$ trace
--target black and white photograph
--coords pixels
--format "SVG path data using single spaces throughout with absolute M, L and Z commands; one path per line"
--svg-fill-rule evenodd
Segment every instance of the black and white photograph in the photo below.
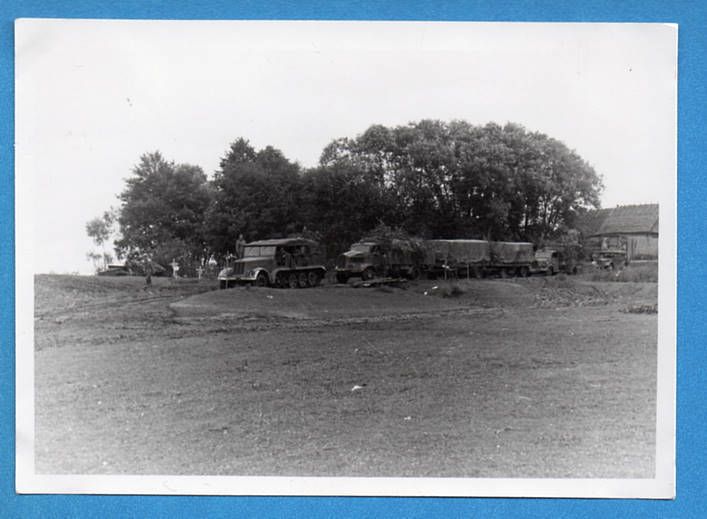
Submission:
M 20 19 L 15 23 L 16 107 L 15 161 L 17 492 L 44 493 L 672 498 L 675 493 L 677 26 L 669 24 L 271 21 L 192 21 Z

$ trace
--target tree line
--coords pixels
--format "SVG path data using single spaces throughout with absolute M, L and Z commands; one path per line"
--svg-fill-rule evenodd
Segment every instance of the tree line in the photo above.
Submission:
M 577 216 L 588 209 L 599 207 L 602 179 L 586 161 L 560 141 L 516 124 L 473 125 L 463 121 L 425 120 L 395 127 L 373 125 L 357 137 L 336 139 L 324 148 L 318 166 L 304 169 L 271 145 L 257 151 L 244 137 L 233 142 L 210 179 L 197 165 L 173 163 L 157 152 L 142 155 L 119 196 L 120 206 L 87 223 L 87 232 L 99 246 L 105 243 L 113 230 L 118 235 L 113 244 L 118 257 L 133 261 L 148 260 L 165 265 L 176 258 L 185 273 L 192 273 L 211 258 L 221 259 L 234 250 L 237 237 L 242 234 L 246 241 L 303 234 L 320 239 L 331 259 L 380 223 L 422 238 L 476 238 L 541 242 L 556 237 L 572 227 Z

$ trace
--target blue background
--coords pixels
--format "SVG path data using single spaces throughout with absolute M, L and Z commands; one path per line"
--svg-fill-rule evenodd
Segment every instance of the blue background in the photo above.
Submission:
M 147 0 L 124 0 L 115 2 L 92 0 L 4 0 L 0 5 L 0 422 L 0 517 L 147 517 L 293 517 L 466 517 L 487 516 L 532 517 L 707 517 L 706 436 L 702 425 L 707 423 L 707 407 L 703 401 L 707 368 L 703 289 L 707 280 L 704 246 L 707 186 L 703 180 L 707 152 L 703 129 L 707 122 L 707 1 L 549 1 L 444 2 L 392 1 L 384 3 L 352 0 L 345 2 L 272 0 L 265 2 L 212 0 L 163 2 Z M 670 22 L 679 24 L 678 330 L 678 391 L 677 498 L 673 501 L 629 500 L 418 498 L 312 498 L 112 496 L 23 496 L 14 494 L 14 201 L 14 163 L 13 159 L 14 103 L 13 20 L 19 17 L 88 18 L 243 19 L 353 19 L 479 21 L 555 21 Z

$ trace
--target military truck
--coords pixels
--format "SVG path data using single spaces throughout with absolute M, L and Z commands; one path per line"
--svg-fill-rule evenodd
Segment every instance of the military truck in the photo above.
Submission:
M 350 278 L 359 277 L 366 281 L 378 277 L 405 277 L 409 279 L 416 279 L 420 273 L 419 267 L 422 260 L 422 252 L 418 245 L 410 240 L 392 239 L 390 240 L 365 240 L 353 244 L 348 251 L 339 256 L 336 267 L 336 278 L 339 283 L 346 283 Z
M 218 276 L 220 289 L 230 288 L 238 284 L 248 284 L 261 287 L 270 286 L 284 288 L 304 288 L 317 286 L 323 278 L 326 272 L 319 244 L 315 241 L 302 238 L 288 238 L 257 241 L 245 244 L 242 258 L 230 260 L 228 265 L 220 271 Z
M 577 274 L 581 267 L 578 256 L 570 247 L 544 247 L 535 251 L 535 258 L 531 266 L 531 274 L 540 273 L 548 275 L 553 275 L 558 273 Z
M 627 239 L 623 236 L 607 236 L 605 237 L 593 237 L 587 240 L 586 246 L 590 253 L 592 264 L 599 268 L 613 270 L 628 265 L 629 261 L 627 250 Z

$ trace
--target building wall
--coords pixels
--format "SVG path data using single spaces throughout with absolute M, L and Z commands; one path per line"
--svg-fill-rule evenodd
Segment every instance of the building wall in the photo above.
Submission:
M 626 235 L 629 255 L 629 260 L 636 259 L 658 259 L 658 236 L 649 234 L 629 234 L 631 235 Z

